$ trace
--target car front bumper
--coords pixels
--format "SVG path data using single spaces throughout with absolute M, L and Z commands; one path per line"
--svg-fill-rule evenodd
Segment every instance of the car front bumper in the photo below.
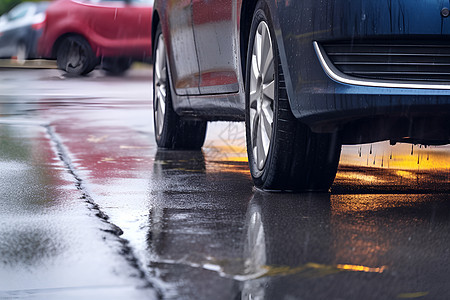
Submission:
M 400 40 L 421 41 L 427 48 L 426 41 L 450 41 L 450 19 L 441 15 L 444 4 L 437 0 L 429 0 L 420 2 L 405 0 L 394 1 L 342 0 L 325 0 L 323 1 L 293 1 L 279 2 L 271 8 L 277 11 L 273 15 L 282 65 L 283 65 L 288 93 L 293 113 L 297 118 L 317 131 L 329 131 L 344 127 L 363 119 L 385 119 L 398 120 L 403 118 L 412 119 L 433 117 L 438 118 L 450 117 L 450 80 L 446 78 L 425 78 L 426 74 L 418 81 L 413 78 L 405 79 L 375 78 L 356 76 L 349 76 L 343 72 L 336 72 L 332 63 L 327 63 L 326 51 L 320 51 L 322 44 L 338 42 L 356 43 L 360 41 L 367 41 L 376 44 L 378 40 L 394 44 Z

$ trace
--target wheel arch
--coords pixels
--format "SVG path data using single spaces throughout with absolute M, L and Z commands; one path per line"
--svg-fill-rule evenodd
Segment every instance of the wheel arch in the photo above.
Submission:
M 241 66 L 242 74 L 245 74 L 246 70 L 247 51 L 249 40 L 250 31 L 254 12 L 258 0 L 250 0 L 248 1 L 244 1 L 242 2 L 240 18 L 240 26 L 239 30 L 240 36 L 239 35 L 240 43 L 240 52 Z M 245 75 L 243 75 L 243 80 L 245 85 Z
M 250 0 L 248 1 L 243 1 L 241 8 L 240 23 L 239 29 L 240 35 L 240 45 L 241 61 L 242 73 L 245 74 L 247 54 L 250 32 L 254 12 L 257 4 L 259 0 Z M 285 58 L 281 50 L 284 49 L 282 34 L 280 28 L 277 8 L 276 4 L 274 0 L 261 0 L 265 2 L 268 8 L 270 21 L 273 27 L 278 48 L 280 52 L 281 61 L 284 69 L 287 69 L 285 65 Z
M 153 12 L 152 19 L 151 39 L 152 41 L 152 56 L 153 56 L 155 44 L 155 38 L 157 27 L 160 22 L 160 18 L 158 10 L 155 9 Z
M 278 5 L 276 0 L 261 0 L 264 1 L 268 8 L 270 21 L 273 27 L 274 33 L 279 53 L 280 60 L 284 75 L 289 103 L 292 111 L 296 108 L 292 106 L 293 92 L 288 59 L 285 54 L 285 50 L 283 34 L 280 23 L 284 21 L 280 18 L 279 13 Z M 240 42 L 241 64 L 241 68 L 243 76 L 244 86 L 245 84 L 245 79 L 246 65 L 248 42 L 249 44 L 250 29 L 253 18 L 254 11 L 259 0 L 249 0 L 242 2 L 239 31 L 240 31 Z

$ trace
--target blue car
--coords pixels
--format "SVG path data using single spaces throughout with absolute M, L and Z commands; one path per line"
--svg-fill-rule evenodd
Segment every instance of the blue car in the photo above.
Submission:
M 249 166 L 256 187 L 265 190 L 328 191 L 336 174 L 342 144 L 356 144 L 390 140 L 392 144 L 399 142 L 429 145 L 447 144 L 450 140 L 450 10 L 443 1 L 430 0 L 426 1 L 399 0 L 395 1 L 341 0 L 305 1 L 283 0 L 209 0 L 177 1 L 155 0 L 152 29 L 154 69 L 153 97 L 155 137 L 159 147 L 171 149 L 198 149 L 202 147 L 208 121 L 224 120 L 233 121 L 245 121 Z
M 23 2 L 12 9 L 7 13 L 0 17 L 0 58 L 16 58 L 19 62 L 23 62 L 27 59 L 32 58 L 37 58 L 36 49 L 37 51 L 37 42 L 42 32 L 45 19 L 45 11 L 49 4 L 49 2 Z

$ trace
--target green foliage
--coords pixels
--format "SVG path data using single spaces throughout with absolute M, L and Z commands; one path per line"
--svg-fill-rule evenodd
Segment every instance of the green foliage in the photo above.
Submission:
M 9 11 L 12 8 L 18 4 L 22 2 L 39 2 L 43 0 L 0 0 L 0 15 L 4 14 L 4 13 Z

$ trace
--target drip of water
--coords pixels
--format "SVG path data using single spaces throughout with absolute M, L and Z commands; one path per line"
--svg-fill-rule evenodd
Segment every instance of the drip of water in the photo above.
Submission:
M 371 143 L 370 148 L 369 154 L 372 154 L 372 145 Z
M 411 145 L 411 155 L 413 155 L 414 151 L 413 146 L 415 145 Z

